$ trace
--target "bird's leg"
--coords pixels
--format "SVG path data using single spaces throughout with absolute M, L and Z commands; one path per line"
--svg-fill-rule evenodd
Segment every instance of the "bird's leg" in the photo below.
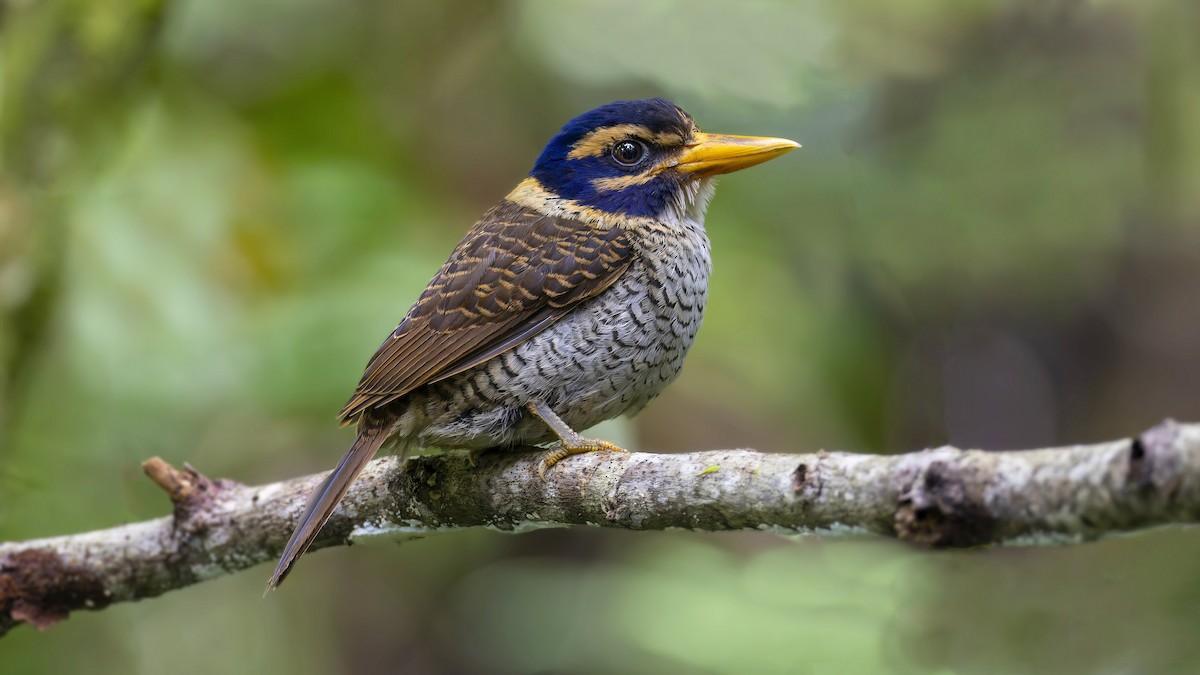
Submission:
M 545 471 L 569 455 L 600 451 L 625 452 L 628 451 L 608 441 L 585 438 L 571 428 L 543 401 L 534 401 L 527 404 L 527 409 L 539 418 L 559 437 L 559 441 L 550 446 L 538 466 L 538 475 L 545 481 Z

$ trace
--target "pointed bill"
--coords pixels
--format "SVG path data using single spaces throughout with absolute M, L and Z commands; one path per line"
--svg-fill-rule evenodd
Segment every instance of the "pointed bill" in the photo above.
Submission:
M 673 168 L 678 171 L 703 176 L 712 176 L 740 170 L 764 162 L 801 147 L 798 143 L 787 139 L 764 137 L 696 133 L 693 142 L 689 143 Z

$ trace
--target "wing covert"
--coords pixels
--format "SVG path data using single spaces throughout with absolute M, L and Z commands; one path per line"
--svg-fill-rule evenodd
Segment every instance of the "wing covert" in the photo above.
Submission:
M 339 416 L 345 422 L 353 421 L 363 412 L 398 399 L 418 387 L 460 373 L 540 333 L 583 302 L 611 286 L 631 264 L 633 252 L 626 234 L 618 228 L 602 229 L 594 225 L 542 214 L 506 201 L 488 212 L 466 235 L 395 330 L 372 357 L 355 392 Z

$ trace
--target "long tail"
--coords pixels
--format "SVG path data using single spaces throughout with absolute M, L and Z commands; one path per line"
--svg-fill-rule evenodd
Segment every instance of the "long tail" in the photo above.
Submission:
M 289 573 L 299 557 L 308 549 L 359 473 L 388 438 L 390 429 L 386 425 L 374 424 L 365 419 L 360 427 L 355 441 L 336 467 L 314 491 L 267 585 L 267 592 L 278 587 Z

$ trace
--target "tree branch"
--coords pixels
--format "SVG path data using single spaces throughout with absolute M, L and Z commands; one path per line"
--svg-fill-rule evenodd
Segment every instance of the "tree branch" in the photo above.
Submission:
M 533 528 L 586 525 L 645 530 L 684 528 L 707 531 L 753 529 L 782 533 L 873 533 L 931 547 L 967 547 L 998 543 L 1030 544 L 1079 542 L 1150 526 L 1200 521 L 1200 425 L 1164 422 L 1136 438 L 1092 445 L 1010 452 L 965 451 L 947 446 L 893 457 L 844 453 L 771 454 L 734 450 L 669 455 L 597 453 L 569 458 L 549 472 L 544 482 L 536 476 L 537 452 L 485 453 L 473 467 L 465 453 L 422 456 L 403 463 L 393 457 L 371 462 L 311 548 L 348 544 L 366 537 L 417 538 L 444 531 L 480 526 L 513 533 Z M 155 457 L 144 465 L 148 475 L 168 492 L 174 504 L 174 515 L 101 531 L 0 545 L 0 635 L 22 621 L 46 629 L 76 609 L 101 609 L 114 602 L 136 601 L 275 559 L 319 476 L 310 476 L 252 488 L 225 479 L 209 480 L 188 466 L 178 471 Z

